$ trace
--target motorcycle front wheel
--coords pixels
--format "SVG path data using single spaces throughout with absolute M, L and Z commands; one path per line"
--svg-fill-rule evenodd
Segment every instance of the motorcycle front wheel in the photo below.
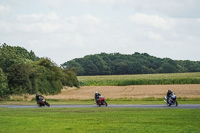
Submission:
M 178 103 L 177 100 L 175 105 L 178 106 Z
M 107 102 L 105 102 L 105 106 L 108 106 Z
M 46 104 L 46 106 L 50 107 L 50 105 L 47 101 Z

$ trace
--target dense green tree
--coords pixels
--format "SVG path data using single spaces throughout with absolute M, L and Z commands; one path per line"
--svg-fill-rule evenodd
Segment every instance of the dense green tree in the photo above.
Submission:
M 30 80 L 31 74 L 32 74 L 30 66 L 26 64 L 14 64 L 10 66 L 8 70 L 8 84 L 10 89 L 10 93 L 12 94 L 15 93 L 13 94 L 20 93 L 32 93 L 34 92 L 31 81 Z
M 184 67 L 187 68 L 187 71 L 192 72 L 199 72 L 200 70 L 200 62 L 194 62 L 187 60 L 184 62 Z
M 92 61 L 92 62 L 98 69 L 99 73 L 96 74 L 100 75 L 105 75 L 110 74 L 110 68 L 108 66 L 107 62 L 106 62 L 102 59 L 103 58 L 98 55 L 93 55 L 91 56 L 86 56 L 85 58 L 91 61 Z
M 38 91 L 45 94 L 56 94 L 60 92 L 62 88 L 64 83 L 62 83 L 63 78 L 65 77 L 65 73 L 63 73 L 62 69 L 56 66 L 57 65 L 50 60 L 51 59 L 46 58 L 42 58 L 36 63 L 39 65 L 37 69 L 38 75 L 37 83 L 38 85 Z
M 60 66 L 65 69 L 74 69 L 76 73 L 80 75 L 84 75 L 85 72 L 83 67 L 77 62 L 75 60 L 71 60 L 71 61 L 66 62 Z
M 33 51 L 28 52 L 26 49 L 19 47 L 13 46 L 9 46 L 6 44 L 4 44 L 0 46 L 0 97 L 5 96 L 9 94 L 21 94 L 26 93 L 33 94 L 37 92 L 39 93 L 46 94 L 56 94 L 60 92 L 64 85 L 76 86 L 78 87 L 79 85 L 77 79 L 76 74 L 74 70 L 70 69 L 67 71 L 59 67 L 52 61 L 48 58 L 40 58 L 35 55 Z
M 8 95 L 9 91 L 8 86 L 7 79 L 3 72 L 1 68 L 0 69 L 0 97 L 4 97 Z
M 98 75 L 99 74 L 99 70 L 95 64 L 90 60 L 89 59 L 85 59 L 83 64 L 82 64 L 85 71 L 85 75 Z
M 114 75 L 121 74 L 142 74 L 163 73 L 168 73 L 189 72 L 199 72 L 200 70 L 200 63 L 198 60 L 197 62 L 193 61 L 181 61 L 173 60 L 169 58 L 165 58 L 163 59 L 148 55 L 150 54 L 144 53 L 141 54 L 137 52 L 131 55 L 127 55 L 118 53 L 114 53 L 108 54 L 104 53 L 92 55 L 88 55 L 82 58 L 77 58 L 70 61 L 64 63 L 63 65 L 68 66 L 67 68 L 69 69 L 75 67 L 78 73 L 78 75 L 101 75 L 116 74 Z M 78 72 L 80 71 L 81 73 Z
M 165 64 L 162 64 L 161 68 L 162 66 L 162 73 L 175 73 L 176 71 L 176 70 L 175 66 L 172 65 L 168 63 L 163 63 Z
M 64 72 L 64 76 L 62 80 L 63 85 L 67 86 L 71 86 L 72 88 L 72 86 L 79 87 L 79 83 L 76 75 L 75 70 L 64 69 L 63 72 Z

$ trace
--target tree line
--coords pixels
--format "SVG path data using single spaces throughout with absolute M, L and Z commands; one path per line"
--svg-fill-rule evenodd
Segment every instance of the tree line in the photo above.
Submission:
M 73 69 L 78 73 L 76 74 L 82 76 L 91 75 L 110 75 L 131 74 L 144 74 L 165 73 L 175 73 L 196 72 L 200 72 L 200 61 L 180 60 L 173 60 L 169 58 L 158 58 L 150 55 L 146 53 L 141 53 L 135 52 L 134 54 L 126 55 L 127 54 L 113 53 L 109 54 L 105 53 L 90 55 L 88 55 L 82 58 L 77 58 L 66 62 L 62 64 L 61 63 L 62 68 Z
M 21 47 L 15 46 L 10 46 L 4 43 L 0 47 L 0 97 L 5 97 L 11 94 L 22 94 L 26 93 L 31 94 L 39 93 L 44 94 L 56 94 L 60 92 L 64 85 L 65 86 L 74 86 L 78 87 L 79 85 L 76 75 L 76 74 L 73 70 L 69 69 L 65 69 L 61 68 L 55 63 L 48 58 L 40 58 L 35 55 L 33 51 L 28 52 L 27 50 Z

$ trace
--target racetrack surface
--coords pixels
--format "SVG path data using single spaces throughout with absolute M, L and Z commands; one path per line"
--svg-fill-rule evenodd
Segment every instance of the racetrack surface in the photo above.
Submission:
M 171 109 L 171 108 L 175 109 L 179 108 L 177 109 L 200 109 L 200 104 L 180 104 L 177 106 L 170 106 L 170 107 L 166 105 L 140 105 L 134 104 L 136 105 L 109 105 L 106 107 L 111 108 L 150 108 L 154 109 L 159 108 Z M 97 107 L 99 106 L 93 105 L 51 105 L 50 108 L 84 108 Z M 38 107 L 37 105 L 33 106 L 35 105 L 0 105 L 0 107 L 13 108 L 49 108 L 45 106 L 46 107 Z M 104 107 L 106 106 L 102 106 L 100 107 Z

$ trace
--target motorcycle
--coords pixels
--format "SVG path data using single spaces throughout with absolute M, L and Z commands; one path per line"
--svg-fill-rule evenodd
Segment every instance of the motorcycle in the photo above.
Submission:
M 97 106 L 101 107 L 99 106 L 103 105 L 108 106 L 107 102 L 105 100 L 104 96 L 100 95 L 102 96 L 99 96 L 99 101 L 98 99 Z
M 37 103 L 38 106 L 41 107 L 47 105 L 45 106 L 50 107 L 50 105 L 47 101 L 46 103 L 46 99 L 43 98 L 45 97 L 40 97 L 39 101 Z
M 165 98 L 164 102 L 169 106 L 173 105 L 178 106 L 178 103 L 176 99 L 176 96 L 173 92 L 172 94 L 169 98 L 168 103 L 167 102 L 167 96 L 165 96 Z

